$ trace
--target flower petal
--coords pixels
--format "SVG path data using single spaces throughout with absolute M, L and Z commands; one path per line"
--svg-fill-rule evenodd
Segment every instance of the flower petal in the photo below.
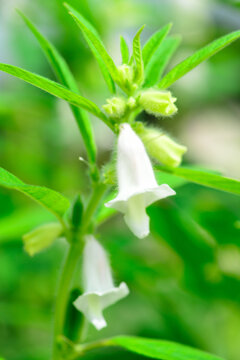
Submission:
M 126 223 L 130 229 L 137 237 L 142 238 L 146 237 L 149 233 L 149 218 L 146 212 L 145 207 L 146 209 L 144 196 L 145 195 L 141 194 L 131 197 L 128 201 L 128 203 L 127 210 L 124 217 Z

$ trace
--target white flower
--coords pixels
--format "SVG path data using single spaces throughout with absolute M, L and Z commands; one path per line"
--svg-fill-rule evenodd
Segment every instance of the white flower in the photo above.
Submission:
M 84 290 L 84 294 L 79 296 L 73 303 L 78 310 L 84 313 L 87 319 L 99 330 L 107 325 L 102 313 L 105 308 L 113 304 L 128 295 L 129 291 L 127 285 L 123 282 L 117 287 L 114 286 L 110 267 L 106 252 L 100 244 L 93 236 L 89 235 L 86 238 L 86 243 L 83 254 L 83 270 Z
M 116 198 L 106 203 L 105 206 L 113 208 L 123 213 L 125 221 L 129 228 L 137 237 L 142 238 L 149 234 L 149 218 L 146 212 L 146 207 L 159 200 L 175 194 L 175 191 L 170 188 L 167 184 L 158 185 L 156 181 L 152 166 L 143 144 L 139 137 L 138 137 L 129 124 L 125 123 L 121 125 L 121 128 L 117 148 L 117 171 L 119 192 Z

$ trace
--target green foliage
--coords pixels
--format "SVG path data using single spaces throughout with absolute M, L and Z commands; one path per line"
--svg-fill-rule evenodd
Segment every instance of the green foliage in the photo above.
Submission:
M 50 211 L 60 219 L 65 213 L 70 205 L 68 200 L 62 195 L 53 190 L 44 187 L 32 185 L 28 185 L 26 184 L 9 172 L 2 168 L 0 168 L 0 186 L 7 188 L 16 190 L 21 192 L 28 196 L 42 205 L 48 210 Z
M 145 25 L 141 27 L 136 34 L 133 40 L 133 58 L 135 61 L 135 69 L 134 80 L 137 84 L 141 84 L 144 78 L 144 66 L 142 53 L 140 40 L 140 36 L 145 26 Z
M 151 87 L 157 83 L 159 82 L 159 80 L 172 57 L 180 44 L 181 38 L 177 36 L 174 37 L 172 36 L 163 40 L 158 48 L 157 48 L 145 69 L 145 80 L 143 86 L 144 87 Z
M 129 60 L 129 49 L 125 39 L 124 39 L 122 35 L 120 38 L 120 46 L 122 58 L 122 64 L 128 64 Z
M 29 83 L 55 96 L 67 101 L 76 106 L 81 107 L 90 112 L 104 121 L 106 121 L 106 117 L 101 111 L 94 103 L 87 99 L 67 89 L 61 85 L 57 83 L 39 75 L 30 72 L 15 66 L 11 65 L 4 64 L 0 64 L 0 70 L 12 75 Z
M 109 343 L 112 345 L 120 346 L 129 351 L 145 356 L 155 359 L 168 360 L 222 360 L 222 358 L 209 354 L 200 351 L 189 347 L 168 341 L 147 339 L 134 337 L 125 337 L 123 336 L 110 339 Z
M 23 19 L 26 24 L 38 41 L 45 54 L 48 59 L 60 82 L 65 86 L 75 93 L 79 94 L 79 90 L 76 82 L 65 60 L 58 51 L 37 29 L 33 24 L 25 15 L 18 11 L 20 15 Z M 88 153 L 89 159 L 93 164 L 96 160 L 96 147 L 93 133 L 89 117 L 85 111 L 75 106 L 71 106 L 71 108 L 81 132 L 82 136 L 84 142 Z
M 215 189 L 232 193 L 240 196 L 240 181 L 233 179 L 214 174 L 189 168 L 174 168 L 158 166 L 156 168 L 162 171 L 185 179 L 192 182 Z
M 235 31 L 220 38 L 214 41 L 198 51 L 180 63 L 176 66 L 162 79 L 158 85 L 159 88 L 164 89 L 170 86 L 180 78 L 190 71 L 198 65 L 205 60 L 209 58 L 236 40 L 240 37 L 240 31 Z
M 101 70 L 111 92 L 114 93 L 115 91 L 114 83 L 112 82 L 112 78 L 116 82 L 118 82 L 118 71 L 112 59 L 107 52 L 99 36 L 93 26 L 77 11 L 72 7 L 69 4 L 65 3 L 65 5 L 68 10 L 70 14 L 74 19 L 80 28 L 83 33 L 85 38 L 98 62 Z
M 168 24 L 156 32 L 150 37 L 144 46 L 142 51 L 142 55 L 145 69 L 146 72 L 147 70 L 147 66 L 151 59 L 154 54 L 161 44 L 162 42 L 169 32 L 172 26 L 172 24 L 170 23 Z

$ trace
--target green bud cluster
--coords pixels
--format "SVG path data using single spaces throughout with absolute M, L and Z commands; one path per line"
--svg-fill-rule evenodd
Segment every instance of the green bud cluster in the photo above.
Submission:
M 127 93 L 131 93 L 135 91 L 137 88 L 138 87 L 134 80 L 135 76 L 135 72 L 132 66 L 125 64 L 123 64 L 117 68 L 118 70 L 118 79 L 119 83 L 123 89 L 125 89 Z

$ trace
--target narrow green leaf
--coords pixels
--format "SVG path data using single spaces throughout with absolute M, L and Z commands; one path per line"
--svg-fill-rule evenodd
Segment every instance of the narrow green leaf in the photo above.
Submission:
M 107 122 L 107 118 L 98 107 L 94 103 L 87 99 L 67 89 L 63 86 L 53 81 L 41 76 L 20 68 L 12 65 L 4 64 L 0 63 L 0 70 L 14 76 L 27 82 L 55 96 L 67 101 L 76 106 L 81 107 L 90 112 L 104 121 Z
M 65 213 L 70 205 L 69 200 L 62 195 L 53 190 L 49 189 L 45 187 L 30 185 L 26 184 L 12 174 L 6 170 L 0 167 L 0 186 L 11 189 L 17 190 L 23 193 L 39 203 L 46 208 L 56 216 L 60 219 Z
M 47 57 L 60 82 L 65 86 L 74 92 L 80 94 L 78 87 L 74 78 L 65 60 L 54 46 L 54 45 L 47 40 L 37 29 L 29 19 L 22 13 L 19 10 L 18 12 L 23 19 L 26 24 L 38 41 L 40 45 Z M 86 147 L 90 162 L 94 163 L 96 160 L 96 146 L 90 120 L 87 114 L 84 110 L 80 109 L 76 106 L 70 105 L 71 108 L 80 130 L 84 142 Z
M 128 64 L 129 58 L 129 49 L 127 44 L 125 40 L 121 35 L 120 37 L 120 46 L 122 58 L 122 64 Z
M 212 42 L 195 53 L 180 63 L 176 66 L 162 79 L 158 85 L 159 88 L 163 89 L 167 88 L 180 78 L 190 71 L 198 65 L 205 60 L 209 58 L 236 40 L 240 37 L 240 30 L 233 32 L 222 37 Z
M 112 78 L 116 83 L 118 79 L 118 72 L 117 68 L 109 54 L 107 52 L 95 28 L 77 11 L 73 7 L 66 3 L 65 2 L 64 6 L 68 9 L 69 13 L 74 19 L 81 30 L 90 48 L 97 60 L 105 80 L 111 92 L 115 94 L 115 87 Z
M 180 37 L 168 37 L 163 41 L 157 50 L 156 50 L 148 64 L 145 70 L 145 79 L 143 87 L 151 87 L 157 83 L 158 83 L 161 76 L 164 70 L 165 69 L 174 53 L 177 49 L 180 43 Z
M 168 24 L 156 32 L 151 36 L 144 46 L 142 52 L 143 59 L 145 70 L 154 53 L 159 47 L 162 42 L 169 32 L 172 26 L 172 24 L 170 23 Z
M 140 39 L 140 36 L 145 26 L 144 24 L 138 31 L 135 36 L 133 40 L 133 57 L 135 61 L 136 68 L 135 69 L 135 79 L 136 83 L 140 84 L 143 80 L 144 76 L 144 66 L 142 54 Z
M 197 183 L 197 184 L 201 185 L 215 189 L 232 193 L 240 196 L 240 181 L 211 173 L 199 170 L 188 168 L 181 167 L 175 168 L 166 167 L 162 166 L 156 166 L 155 169 L 183 178 L 191 182 Z
M 130 337 L 120 336 L 109 340 L 110 344 L 122 347 L 127 350 L 141 355 L 155 359 L 168 360 L 224 360 L 217 356 L 209 354 L 199 350 L 183 345 L 169 341 L 148 339 L 136 337 Z

